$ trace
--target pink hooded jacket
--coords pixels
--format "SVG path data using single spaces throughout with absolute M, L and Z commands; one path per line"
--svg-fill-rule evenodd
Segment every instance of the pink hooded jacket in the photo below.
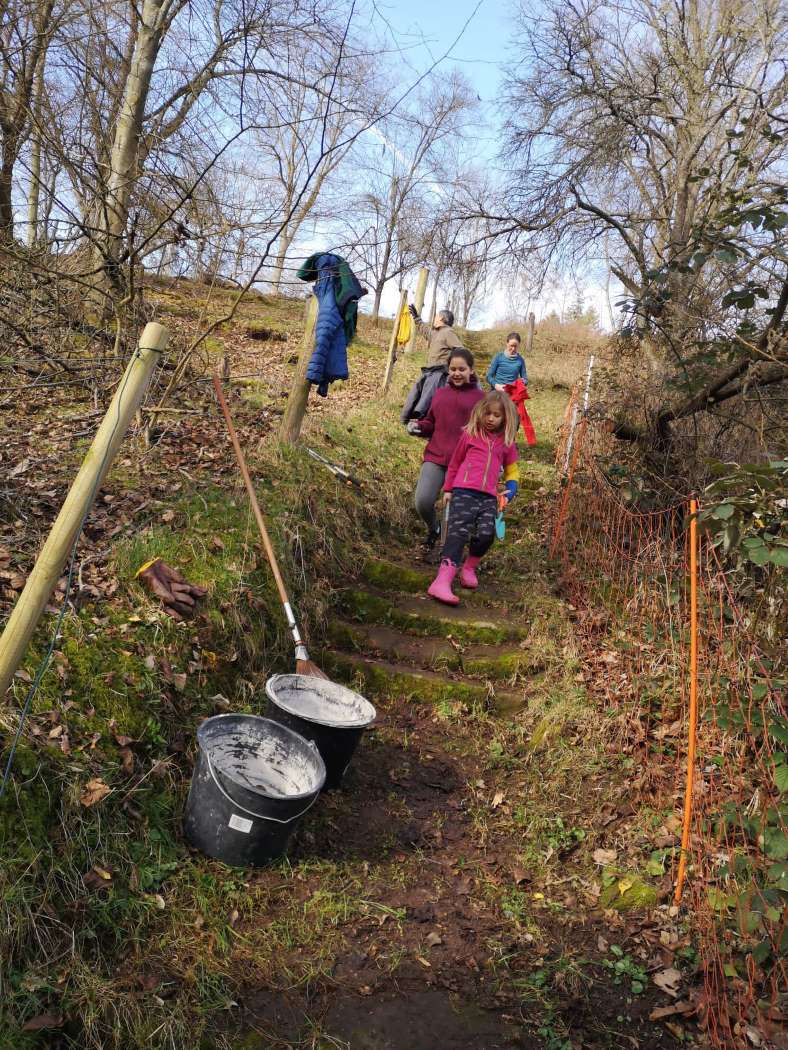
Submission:
M 516 444 L 506 445 L 501 434 L 470 437 L 464 429 L 448 466 L 443 488 L 445 493 L 455 488 L 466 488 L 496 496 L 501 467 L 509 468 L 516 463 L 518 456 Z M 516 480 L 517 471 L 515 467 L 513 471 L 507 470 L 505 474 Z

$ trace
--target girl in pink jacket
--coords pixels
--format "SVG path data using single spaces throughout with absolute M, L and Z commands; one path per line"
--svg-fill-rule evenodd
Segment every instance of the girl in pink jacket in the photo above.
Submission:
M 446 604 L 455 605 L 459 602 L 451 587 L 467 544 L 468 552 L 460 574 L 460 585 L 473 590 L 478 586 L 476 568 L 494 540 L 498 485 L 502 468 L 506 502 L 510 502 L 518 489 L 517 451 L 515 441 L 518 423 L 516 411 L 509 397 L 504 393 L 493 391 L 475 405 L 450 461 L 444 482 L 444 503 L 450 506 L 446 540 L 441 555 L 441 565 L 437 576 L 427 591 L 430 596 Z

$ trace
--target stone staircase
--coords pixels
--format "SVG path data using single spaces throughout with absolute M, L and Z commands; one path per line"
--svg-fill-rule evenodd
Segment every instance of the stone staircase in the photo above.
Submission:
M 373 700 L 400 697 L 436 702 L 459 702 L 501 713 L 520 710 L 527 701 L 527 694 L 543 670 L 528 644 L 529 626 L 500 600 L 497 583 L 482 576 L 478 592 L 455 588 L 462 601 L 458 607 L 443 606 L 425 595 L 434 573 L 381 559 L 370 559 L 361 567 L 360 580 L 340 593 L 338 618 L 327 628 L 329 647 L 321 655 L 322 666 L 336 679 L 358 687 Z

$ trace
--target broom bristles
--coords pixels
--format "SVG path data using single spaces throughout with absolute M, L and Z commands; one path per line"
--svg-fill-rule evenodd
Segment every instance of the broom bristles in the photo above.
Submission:
M 329 676 L 322 671 L 311 659 L 305 660 L 300 660 L 296 659 L 296 674 L 314 677 L 329 680 Z

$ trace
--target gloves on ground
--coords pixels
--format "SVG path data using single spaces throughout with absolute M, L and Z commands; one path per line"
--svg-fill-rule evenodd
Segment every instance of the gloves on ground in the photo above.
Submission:
M 149 591 L 161 600 L 167 613 L 178 621 L 194 615 L 196 600 L 204 597 L 207 593 L 207 589 L 190 583 L 175 569 L 169 566 L 158 557 L 144 564 L 135 575 Z

